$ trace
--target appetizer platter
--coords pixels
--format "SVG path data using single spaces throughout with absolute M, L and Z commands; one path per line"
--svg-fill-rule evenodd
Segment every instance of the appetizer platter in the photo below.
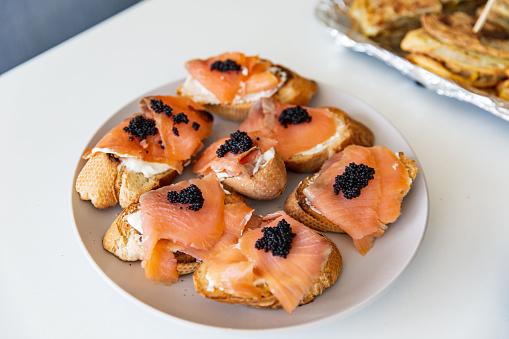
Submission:
M 312 90 L 304 92 L 305 99 L 297 103 L 277 98 L 254 100 L 238 119 L 238 107 L 212 112 L 191 100 L 193 88 L 184 96 L 175 96 L 190 79 L 175 81 L 140 96 L 111 116 L 89 141 L 76 168 L 71 203 L 78 239 L 91 263 L 112 286 L 131 300 L 169 319 L 194 325 L 238 329 L 271 329 L 308 325 L 349 315 L 374 301 L 390 288 L 410 265 L 420 246 L 427 226 L 429 203 L 424 175 L 417 158 L 401 134 L 379 113 L 354 97 L 329 85 L 307 80 L 291 72 L 290 78 Z M 281 73 L 264 60 L 237 59 L 239 64 L 257 65 L 244 73 L 233 59 L 244 55 L 228 53 L 228 60 L 219 66 L 232 84 L 237 73 L 248 84 L 247 73 L 290 88 L 295 82 L 277 80 Z M 321 207 L 330 203 L 312 196 L 326 197 L 337 204 L 360 206 L 372 201 L 380 201 L 365 216 L 341 220 Z M 320 193 L 320 182 L 329 182 L 328 173 L 337 173 L 336 182 L 327 194 Z M 305 140 L 290 147 L 286 134 L 295 131 Z M 205 60 L 206 67 L 215 75 L 214 62 Z M 316 139 L 316 125 L 321 130 L 325 141 Z M 297 191 L 307 192 L 309 185 L 310 197 L 297 196 Z M 325 125 L 330 125 L 330 134 L 325 133 Z M 373 200 L 373 196 L 382 193 L 383 197 Z
M 479 1 L 433 1 L 423 2 L 424 6 L 431 6 L 425 11 L 409 10 L 413 15 L 412 19 L 417 21 L 410 24 L 407 17 L 400 19 L 403 23 L 390 34 L 386 34 L 385 27 L 370 26 L 370 19 L 362 14 L 352 14 L 353 0 L 320 0 L 315 12 L 318 19 L 326 25 L 335 41 L 343 46 L 379 59 L 425 87 L 441 95 L 457 99 L 474 105 L 505 120 L 509 120 L 509 102 L 505 93 L 507 69 L 504 50 L 507 39 L 506 35 L 507 27 L 503 26 L 504 20 L 495 16 L 493 9 L 487 25 L 485 36 L 470 32 L 482 7 L 478 7 L 470 17 L 457 13 L 450 15 L 455 9 L 450 9 L 445 18 L 440 16 L 440 10 L 449 6 L 458 6 L 458 13 L 465 6 L 479 6 L 483 3 Z M 498 63 L 499 71 L 483 74 L 478 71 L 478 65 L 488 63 L 483 59 Z M 458 49 L 456 45 L 461 38 L 455 40 L 450 36 L 444 36 L 453 29 L 457 31 L 456 37 L 464 34 L 469 42 Z M 421 13 L 426 13 L 422 18 L 426 31 L 434 34 L 440 38 L 434 41 L 419 30 L 419 18 Z M 473 63 L 470 69 L 470 57 L 460 60 L 461 66 L 451 56 L 459 51 L 458 58 L 462 55 L 472 55 Z M 435 54 L 429 55 L 429 43 L 436 44 Z M 399 46 L 405 35 L 412 30 L 412 35 L 407 36 L 404 44 Z M 439 50 L 447 50 L 447 55 L 436 55 Z M 442 31 L 442 27 L 451 22 L 453 26 Z M 492 34 L 494 25 L 497 25 L 497 35 Z M 506 6 L 504 1 L 500 1 L 500 7 Z M 380 1 L 384 4 L 390 4 L 390 1 Z M 473 50 L 477 46 L 480 54 Z M 439 45 L 442 41 L 447 42 L 443 45 Z M 357 20 L 351 17 L 357 15 Z M 378 22 L 384 22 L 387 18 Z

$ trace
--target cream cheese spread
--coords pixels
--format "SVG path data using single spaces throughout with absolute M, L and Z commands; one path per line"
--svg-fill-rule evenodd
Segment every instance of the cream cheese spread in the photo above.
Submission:
M 136 211 L 138 212 L 131 213 L 124 217 L 127 222 L 128 222 L 130 226 L 137 230 L 139 233 L 143 234 L 143 231 L 141 225 L 141 211 Z
M 106 148 L 94 148 L 91 153 L 102 152 L 108 154 L 113 154 L 119 157 L 120 162 L 120 166 L 125 166 L 128 171 L 135 172 L 139 172 L 143 174 L 147 178 L 167 171 L 173 168 L 168 165 L 163 163 L 147 162 L 129 155 L 116 153 L 110 149 Z

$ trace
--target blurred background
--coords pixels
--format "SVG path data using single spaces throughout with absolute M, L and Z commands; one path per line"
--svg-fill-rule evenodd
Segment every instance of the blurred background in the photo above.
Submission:
M 0 74 L 1 74 L 81 32 L 142 0 L 0 0 Z

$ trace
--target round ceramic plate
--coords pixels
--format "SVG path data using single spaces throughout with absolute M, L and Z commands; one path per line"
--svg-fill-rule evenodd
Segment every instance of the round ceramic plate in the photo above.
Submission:
M 145 278 L 140 262 L 129 263 L 121 261 L 102 248 L 102 237 L 121 210 L 119 206 L 99 211 L 88 201 L 82 201 L 72 187 L 72 208 L 78 235 L 85 251 L 98 271 L 118 290 L 132 300 L 166 316 L 170 319 L 188 324 L 237 329 L 272 329 L 307 325 L 347 316 L 373 302 L 391 287 L 409 266 L 416 254 L 424 236 L 427 224 L 429 205 L 427 188 L 422 170 L 418 174 L 412 188 L 403 201 L 402 213 L 398 220 L 389 226 L 383 237 L 377 239 L 373 248 L 364 257 L 357 252 L 350 237 L 344 234 L 326 233 L 337 245 L 343 257 L 343 265 L 337 282 L 311 303 L 297 308 L 291 315 L 282 310 L 262 310 L 244 306 L 221 304 L 205 298 L 195 292 L 191 275 L 181 276 L 178 282 L 170 286 L 157 285 Z M 319 90 L 308 106 L 333 106 L 341 108 L 351 116 L 367 125 L 375 133 L 375 144 L 385 146 L 395 151 L 402 151 L 421 168 L 416 156 L 409 145 L 395 127 L 372 108 L 359 100 L 330 85 L 319 83 Z M 294 188 L 306 175 L 289 172 L 287 188 L 282 197 L 268 202 L 247 201 L 255 210 L 255 214 L 264 215 L 284 208 L 284 201 Z M 127 117 L 138 111 L 139 97 L 114 114 L 92 137 L 86 148 L 92 148 L 101 137 Z M 217 138 L 229 135 L 236 130 L 238 123 L 215 117 L 214 133 L 205 144 L 206 147 Z M 161 87 L 144 95 L 173 95 L 177 86 L 184 81 L 180 80 Z M 175 181 L 186 180 L 193 176 L 188 167 Z M 81 160 L 76 167 L 75 180 L 85 161 Z

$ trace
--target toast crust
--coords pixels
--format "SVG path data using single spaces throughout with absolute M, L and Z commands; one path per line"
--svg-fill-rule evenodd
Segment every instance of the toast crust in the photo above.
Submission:
M 113 156 L 102 152 L 96 152 L 91 157 L 80 172 L 76 181 L 76 190 L 79 194 L 82 200 L 90 200 L 96 208 L 103 209 L 113 206 L 120 202 L 121 207 L 125 208 L 132 203 L 137 201 L 142 194 L 148 191 L 172 183 L 178 172 L 172 169 L 156 175 L 146 178 L 142 173 L 128 171 L 124 165 L 119 166 L 119 160 Z
M 330 221 L 316 210 L 312 208 L 309 202 L 302 191 L 311 184 L 318 175 L 318 172 L 316 174 L 301 181 L 301 182 L 288 197 L 285 203 L 285 209 L 288 215 L 309 227 L 319 231 L 341 233 L 345 233 L 345 231 L 339 226 Z M 398 152 L 398 157 L 405 167 L 412 181 L 414 180 L 418 171 L 414 161 L 409 159 L 402 152 Z
M 339 136 L 334 139 L 327 147 L 317 152 L 311 154 L 304 152 L 295 154 L 288 159 L 285 163 L 287 168 L 295 172 L 308 172 L 313 173 L 318 171 L 326 160 L 336 153 L 341 151 L 346 147 L 353 144 L 368 147 L 372 146 L 374 141 L 374 136 L 371 130 L 363 124 L 353 119 L 341 109 L 333 107 L 318 107 L 327 109 L 334 114 L 335 123 L 338 128 L 342 126 Z
M 240 176 L 228 178 L 222 181 L 222 184 L 225 189 L 232 191 L 254 200 L 271 200 L 277 198 L 285 191 L 287 182 L 287 174 L 285 165 L 280 155 L 276 151 L 274 157 L 263 167 L 251 176 Z
M 288 68 L 278 65 L 272 64 L 271 66 L 281 69 L 287 76 L 287 80 L 271 98 L 284 103 L 300 105 L 306 105 L 317 90 L 317 82 L 302 77 Z M 255 102 L 250 102 L 235 104 L 210 104 L 203 102 L 198 102 L 209 112 L 213 114 L 230 120 L 239 121 L 245 120 L 251 108 Z M 182 85 L 177 88 L 176 92 L 178 95 L 182 95 Z
M 239 304 L 264 309 L 278 309 L 283 307 L 279 301 L 270 291 L 269 287 L 265 285 L 258 286 L 261 290 L 261 298 L 242 298 L 226 293 L 215 288 L 211 291 L 208 290 L 208 282 L 206 278 L 208 263 L 204 262 L 195 272 L 193 276 L 194 285 L 197 292 L 201 295 L 209 299 L 226 304 Z M 303 305 L 312 301 L 326 289 L 334 284 L 338 277 L 342 266 L 342 257 L 336 245 L 327 237 L 319 232 L 320 235 L 324 237 L 331 246 L 332 250 L 319 276 L 316 278 L 312 287 L 302 298 L 299 305 Z
M 97 152 L 88 160 L 83 168 L 80 172 L 77 178 L 75 187 L 82 200 L 90 200 L 96 208 L 103 209 L 117 204 L 119 195 L 116 183 L 118 176 L 118 171 L 117 169 L 119 162 L 106 154 L 101 152 Z

